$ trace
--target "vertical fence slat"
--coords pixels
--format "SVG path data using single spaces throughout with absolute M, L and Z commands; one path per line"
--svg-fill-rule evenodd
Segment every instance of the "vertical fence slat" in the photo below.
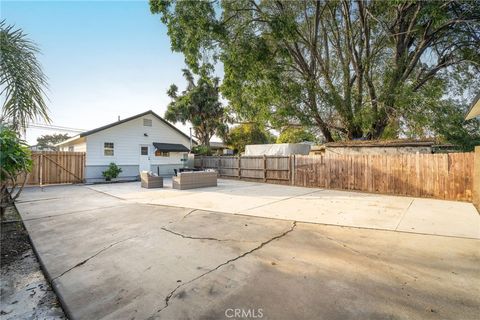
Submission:
M 299 155 L 289 156 L 252 156 L 230 157 L 195 157 L 195 166 L 205 168 L 213 168 L 218 170 L 220 176 L 258 181 L 289 184 L 299 186 L 361 191 L 420 197 L 431 197 L 443 199 L 468 201 L 472 201 L 473 171 L 473 165 L 474 157 L 473 153 L 427 154 L 418 154 L 378 155 L 342 155 L 332 154 L 308 156 Z M 80 166 L 83 170 L 84 154 Z

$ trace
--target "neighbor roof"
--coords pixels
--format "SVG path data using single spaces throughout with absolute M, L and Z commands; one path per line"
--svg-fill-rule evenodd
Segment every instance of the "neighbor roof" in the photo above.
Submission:
M 396 139 L 394 140 L 352 140 L 348 141 L 332 142 L 324 144 L 325 147 L 396 147 L 417 146 L 415 147 L 422 146 L 431 146 L 435 144 L 435 139 L 412 140 L 414 139 Z
M 479 116 L 480 116 L 480 91 L 475 98 L 465 118 L 465 120 L 473 119 L 474 117 Z
M 181 144 L 161 143 L 154 142 L 153 144 L 156 149 L 160 151 L 169 152 L 186 152 L 190 151 L 188 148 Z
M 115 126 L 146 115 L 150 114 L 154 116 L 161 121 L 185 137 L 189 139 L 191 138 L 173 125 L 165 120 L 161 117 L 151 110 L 148 110 L 148 111 L 141 113 L 125 119 L 121 120 L 115 122 L 98 128 L 87 131 L 79 134 L 79 137 L 84 137 Z

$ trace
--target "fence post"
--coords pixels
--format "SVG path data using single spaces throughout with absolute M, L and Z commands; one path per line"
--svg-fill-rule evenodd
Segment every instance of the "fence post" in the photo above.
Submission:
M 217 157 L 217 168 L 218 176 L 222 175 L 220 173 L 221 164 L 220 161 L 221 163 L 221 158 L 219 157 Z
M 39 164 L 39 168 L 40 172 L 39 173 L 39 183 L 40 187 L 42 187 L 43 181 L 43 153 L 40 153 Z
M 290 181 L 290 184 L 293 185 L 292 172 L 292 155 L 289 155 L 288 162 L 288 177 Z
M 296 165 L 295 163 L 296 157 L 295 153 L 291 159 L 291 165 L 290 163 L 291 169 L 291 180 L 292 180 L 291 184 L 294 185 L 295 185 L 295 181 L 296 175 L 295 177 L 296 169 Z
M 263 156 L 263 181 L 266 182 L 267 178 L 267 162 L 266 158 L 267 160 L 265 153 Z
M 472 201 L 474 205 L 480 213 L 480 146 L 476 146 L 474 151 L 473 176 L 473 197 Z
M 241 179 L 241 156 L 238 156 L 238 177 L 240 181 Z

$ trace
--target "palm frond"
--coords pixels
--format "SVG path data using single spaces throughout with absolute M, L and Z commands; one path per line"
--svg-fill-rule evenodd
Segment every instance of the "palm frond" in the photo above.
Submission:
M 45 91 L 48 86 L 46 77 L 37 58 L 39 51 L 37 45 L 27 38 L 21 29 L 15 29 L 14 26 L 7 25 L 3 19 L 0 23 L 0 95 L 4 96 L 4 100 L 1 113 L 2 121 L 10 122 L 15 130 L 19 131 L 26 128 L 29 121 L 42 120 L 49 122 L 48 109 L 44 99 L 46 96 Z

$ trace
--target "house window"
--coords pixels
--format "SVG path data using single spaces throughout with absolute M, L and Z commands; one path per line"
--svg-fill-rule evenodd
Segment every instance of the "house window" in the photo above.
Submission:
M 141 146 L 141 155 L 148 155 L 148 146 Z
M 144 126 L 148 126 L 151 127 L 152 125 L 152 119 L 150 119 L 144 118 L 143 120 L 143 124 Z
M 114 143 L 110 142 L 105 142 L 104 145 L 104 155 L 107 156 L 113 156 L 114 154 Z
M 69 146 L 68 149 L 69 152 L 73 152 L 74 150 L 74 146 Z
M 170 152 L 160 151 L 161 150 L 156 150 L 155 152 L 155 156 L 160 157 L 170 157 Z

